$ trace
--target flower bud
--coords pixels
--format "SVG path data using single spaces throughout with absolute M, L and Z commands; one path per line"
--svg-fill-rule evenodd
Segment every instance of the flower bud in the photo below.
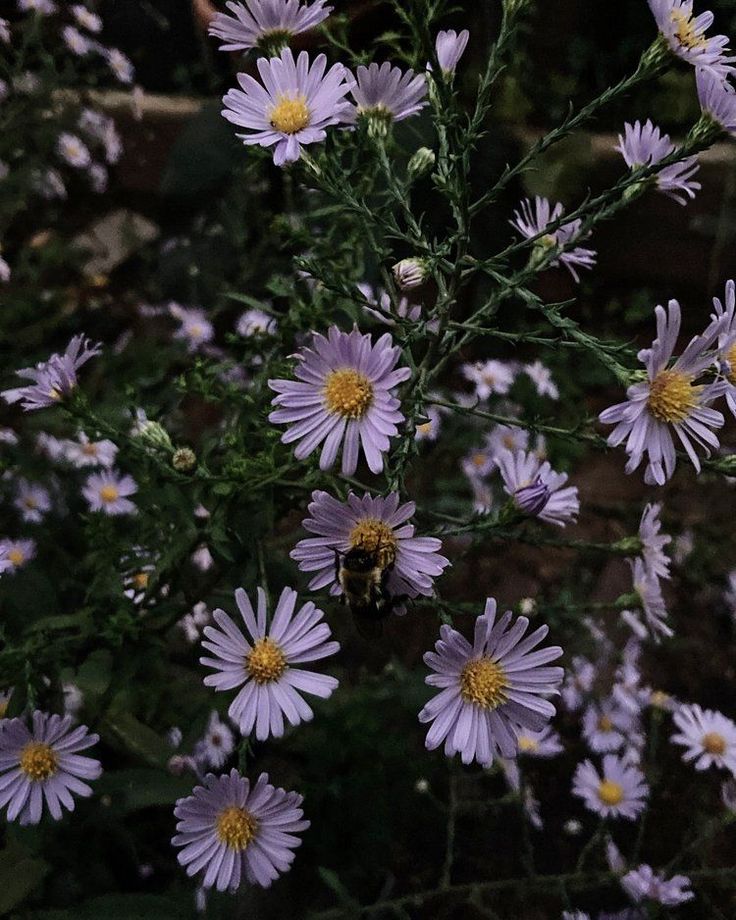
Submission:
M 396 282 L 399 288 L 404 291 L 413 289 L 422 285 L 427 280 L 429 273 L 427 264 L 424 259 L 414 258 L 409 258 L 400 261 L 393 266 L 392 271 Z
M 174 453 L 172 459 L 172 466 L 179 472 L 187 473 L 193 471 L 197 464 L 197 457 L 193 450 L 187 447 L 183 447 L 177 449 Z
M 421 147 L 413 154 L 408 163 L 407 169 L 409 177 L 413 180 L 420 178 L 430 172 L 434 166 L 436 160 L 435 153 L 429 148 L 425 147 Z
M 140 419 L 135 424 L 131 432 L 133 436 L 138 437 L 148 446 L 169 451 L 173 451 L 173 444 L 169 435 L 163 427 L 157 422 L 147 419 Z

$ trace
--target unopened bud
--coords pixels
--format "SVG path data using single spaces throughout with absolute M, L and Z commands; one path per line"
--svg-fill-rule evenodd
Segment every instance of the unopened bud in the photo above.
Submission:
M 427 280 L 429 272 L 427 264 L 424 259 L 414 258 L 409 258 L 400 261 L 393 266 L 392 271 L 396 282 L 399 288 L 404 291 L 413 289 L 422 285 Z
M 430 172 L 434 166 L 436 160 L 435 153 L 429 148 L 425 147 L 421 147 L 413 154 L 408 163 L 407 169 L 409 177 L 414 180 L 422 177 Z
M 173 444 L 169 435 L 163 427 L 157 422 L 147 419 L 137 421 L 131 433 L 134 436 L 140 438 L 146 445 L 159 449 L 173 451 Z

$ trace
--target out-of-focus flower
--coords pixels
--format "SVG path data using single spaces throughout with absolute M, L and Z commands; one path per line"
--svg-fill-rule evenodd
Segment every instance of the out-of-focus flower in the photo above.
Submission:
M 92 45 L 88 37 L 79 32 L 80 31 L 72 26 L 67 25 L 62 30 L 62 38 L 69 49 L 75 54 L 79 56 L 84 56 L 90 52 Z
M 443 30 L 437 33 L 435 41 L 435 50 L 442 72 L 447 75 L 453 74 L 461 57 L 464 53 L 469 39 L 469 30 L 462 30 L 459 34 L 452 30 Z
M 686 748 L 682 756 L 685 762 L 692 762 L 697 770 L 701 771 L 713 766 L 727 769 L 736 777 L 736 724 L 721 713 L 708 709 L 704 710 L 697 704 L 680 706 L 673 716 L 674 722 L 679 731 L 671 737 L 671 741 Z
M 68 132 L 63 132 L 58 138 L 56 147 L 58 155 L 66 162 L 70 165 L 77 168 L 87 168 L 90 164 L 92 160 L 91 154 L 88 148 L 79 137 Z
M 82 489 L 82 494 L 87 501 L 91 511 L 101 511 L 108 515 L 114 516 L 132 514 L 136 513 L 137 509 L 135 505 L 128 497 L 138 491 L 137 486 L 132 477 L 126 474 L 122 475 L 113 469 L 106 469 L 90 475 Z
M 647 569 L 659 578 L 669 579 L 670 575 L 670 560 L 663 548 L 673 540 L 670 536 L 660 533 L 661 527 L 660 515 L 662 504 L 646 504 L 641 519 L 639 529 L 639 536 L 642 546 L 642 556 Z
M 238 335 L 245 337 L 251 337 L 256 335 L 271 336 L 275 334 L 277 329 L 277 323 L 275 318 L 271 315 L 259 309 L 249 309 L 242 314 L 238 320 L 236 330 Z
M 84 703 L 84 696 L 78 685 L 71 681 L 63 681 L 61 685 L 64 711 L 66 715 L 76 718 Z
M 539 361 L 529 364 L 523 365 L 523 370 L 532 381 L 539 396 L 547 396 L 556 401 L 559 397 L 559 391 L 552 378 L 552 375 L 549 369 Z
M 195 748 L 195 757 L 210 767 L 217 770 L 221 769 L 234 749 L 235 742 L 233 733 L 227 724 L 221 721 L 217 712 L 212 710 L 204 736 Z
M 0 41 L 6 44 L 10 44 L 11 38 L 10 25 L 8 21 L 4 18 L 0 18 Z
M 657 335 L 651 347 L 640 351 L 637 357 L 646 367 L 647 379 L 628 388 L 626 401 L 609 408 L 600 414 L 599 421 L 616 426 L 608 438 L 608 444 L 615 447 L 625 441 L 629 458 L 625 471 L 630 474 L 637 468 L 646 454 L 648 461 L 644 479 L 647 484 L 663 485 L 673 474 L 677 462 L 672 434 L 673 430 L 699 473 L 700 463 L 693 441 L 709 454 L 709 448 L 718 448 L 719 442 L 714 430 L 724 424 L 723 414 L 709 407 L 711 403 L 724 392 L 722 381 L 696 386 L 694 380 L 713 362 L 714 356 L 710 350 L 722 330 L 723 322 L 720 318 L 712 322 L 702 335 L 693 337 L 681 356 L 669 367 L 681 326 L 681 310 L 677 300 L 670 300 L 666 312 L 662 306 L 656 306 Z
M 200 601 L 195 604 L 191 612 L 185 615 L 177 624 L 183 631 L 186 638 L 192 644 L 199 641 L 203 627 L 211 622 L 212 615 L 209 609 L 205 603 Z
M 504 489 L 521 511 L 561 527 L 576 519 L 579 510 L 578 489 L 573 486 L 564 487 L 568 479 L 567 474 L 554 472 L 547 461 L 541 462 L 534 453 L 501 451 L 495 458 L 504 483 Z
M 40 523 L 51 509 L 52 505 L 50 494 L 46 488 L 36 483 L 31 483 L 22 477 L 17 481 L 13 503 L 20 513 L 24 521 L 30 523 Z
M 209 27 L 209 34 L 221 40 L 220 51 L 242 51 L 258 47 L 273 54 L 279 45 L 287 45 L 291 38 L 312 28 L 327 18 L 333 8 L 325 5 L 328 0 L 316 0 L 312 3 L 302 3 L 298 0 L 246 0 L 242 3 L 229 1 L 225 5 L 233 15 L 217 12 Z
M 88 174 L 91 186 L 94 192 L 101 195 L 107 188 L 109 178 L 107 169 L 102 164 L 92 163 L 88 170 Z
M 619 145 L 616 149 L 620 152 L 630 169 L 654 165 L 674 152 L 676 148 L 667 134 L 661 134 L 659 129 L 648 119 L 643 125 L 637 120 L 633 125 L 626 122 L 623 136 L 619 135 Z M 684 206 L 688 199 L 693 199 L 702 185 L 691 179 L 699 169 L 697 157 L 693 156 L 664 167 L 655 174 L 654 181 L 658 190 Z
M 32 174 L 32 183 L 34 187 L 42 197 L 50 200 L 55 198 L 62 199 L 66 199 L 67 195 L 66 187 L 60 174 L 54 169 L 47 169 L 43 173 L 38 171 Z
M 633 726 L 633 721 L 630 714 L 623 711 L 610 700 L 604 700 L 599 703 L 591 703 L 585 711 L 582 722 L 582 730 L 584 739 L 592 751 L 599 753 L 610 752 L 618 750 L 624 745 Z
M 290 588 L 282 590 L 270 627 L 266 627 L 266 594 L 259 587 L 257 619 L 246 592 L 241 587 L 235 591 L 236 602 L 249 635 L 250 640 L 223 610 L 217 609 L 213 614 L 217 626 L 205 626 L 203 646 L 213 657 L 202 657 L 199 662 L 217 672 L 204 678 L 204 683 L 220 692 L 242 686 L 227 712 L 244 736 L 255 729 L 257 740 L 282 736 L 284 732 L 284 716 L 292 726 L 311 719 L 314 714 L 300 693 L 304 692 L 323 698 L 328 698 L 339 684 L 336 678 L 300 668 L 300 664 L 328 657 L 339 650 L 339 643 L 330 640 L 331 633 L 328 625 L 322 621 L 323 613 L 311 602 L 304 604 L 294 616 L 297 592 Z
M 387 590 L 393 596 L 432 596 L 434 580 L 450 562 L 439 554 L 442 544 L 438 538 L 415 536 L 414 525 L 408 522 L 416 510 L 413 502 L 400 504 L 398 492 L 389 493 L 386 497 L 359 496 L 351 492 L 344 503 L 322 491 L 315 490 L 308 508 L 309 516 L 303 522 L 303 527 L 316 536 L 299 541 L 290 554 L 302 571 L 316 572 L 309 584 L 310 590 L 319 590 L 329 585 L 331 594 L 340 594 L 341 590 L 336 581 L 335 551 L 341 554 L 357 549 L 377 554 L 382 565 L 389 567 Z
M 515 379 L 514 369 L 507 363 L 495 360 L 489 360 L 470 363 L 465 363 L 460 367 L 464 378 L 474 384 L 476 397 L 481 400 L 486 400 L 493 394 L 499 394 L 504 395 L 508 393 Z
M 30 730 L 21 718 L 0 721 L 0 807 L 7 807 L 7 819 L 12 822 L 19 818 L 21 825 L 36 824 L 41 820 L 44 801 L 53 819 L 58 821 L 62 815 L 62 806 L 71 811 L 75 808 L 71 793 L 85 797 L 92 794 L 92 788 L 84 781 L 97 779 L 102 772 L 100 762 L 78 753 L 96 744 L 99 739 L 97 735 L 89 733 L 86 726 L 72 727 L 71 716 L 49 715 L 37 710 L 32 713 L 32 725 Z
M 487 449 L 493 459 L 497 458 L 503 451 L 516 452 L 526 450 L 529 443 L 529 434 L 527 430 L 516 426 L 497 424 L 486 438 Z
M 211 323 L 207 318 L 203 310 L 196 308 L 185 308 L 173 303 L 169 305 L 169 310 L 172 316 L 179 321 L 180 326 L 174 334 L 174 338 L 186 341 L 188 351 L 195 352 L 213 339 L 214 335 L 214 329 Z
M 354 84 L 343 64 L 335 63 L 326 74 L 326 57 L 321 53 L 310 66 L 308 53 L 303 50 L 295 61 L 290 48 L 285 48 L 278 58 L 258 60 L 257 65 L 263 86 L 248 74 L 237 74 L 240 89 L 231 89 L 223 98 L 224 108 L 222 115 L 233 124 L 248 129 L 249 133 L 236 135 L 247 145 L 257 144 L 263 147 L 274 147 L 273 161 L 280 166 L 298 160 L 301 154 L 301 146 L 325 140 L 327 128 L 350 118 L 351 105 L 344 98 Z
M 568 669 L 561 691 L 561 697 L 566 708 L 572 712 L 581 708 L 585 697 L 592 689 L 596 674 L 595 666 L 583 656 L 575 656 L 572 660 L 572 667 Z
M 111 71 L 118 81 L 124 84 L 132 84 L 135 74 L 135 70 L 129 58 L 117 49 L 114 48 L 105 50 L 105 57 Z
M 51 15 L 57 11 L 57 5 L 51 0 L 17 0 L 18 9 L 22 12 L 35 12 L 44 15 Z
M 102 29 L 103 23 L 99 16 L 94 13 L 85 6 L 81 4 L 75 4 L 71 6 L 71 11 L 78 24 L 89 31 L 95 33 L 99 33 Z
M 393 394 L 395 387 L 411 375 L 410 368 L 395 368 L 402 352 L 398 346 L 393 346 L 391 335 L 386 333 L 373 345 L 370 334 L 363 335 L 355 328 L 349 335 L 332 326 L 327 337 L 314 333 L 311 348 L 302 348 L 297 355 L 296 380 L 268 380 L 269 387 L 278 393 L 272 404 L 278 408 L 269 415 L 269 421 L 289 426 L 281 439 L 284 443 L 298 442 L 294 452 L 297 459 L 305 459 L 324 441 L 319 464 L 322 470 L 332 468 L 342 445 L 342 473 L 352 475 L 357 467 L 361 445 L 371 472 L 380 473 L 383 468 L 383 455 L 389 448 L 390 438 L 398 433 L 397 423 L 404 421 L 399 401 Z
M 72 392 L 77 384 L 77 370 L 90 358 L 100 353 L 100 345 L 91 345 L 87 339 L 80 335 L 72 338 L 64 355 L 54 354 L 45 362 L 40 363 L 34 368 L 27 368 L 16 371 L 19 377 L 33 382 L 29 385 L 0 392 L 0 396 L 8 403 L 20 402 L 26 411 L 36 410 L 54 405 Z
M 15 540 L 5 539 L 0 542 L 0 557 L 4 560 L 3 564 L 6 570 L 12 573 L 23 567 L 35 557 L 36 553 L 36 544 L 34 540 L 30 539 L 21 539 Z
M 587 760 L 577 766 L 573 781 L 573 794 L 583 799 L 585 807 L 605 818 L 622 818 L 634 821 L 644 808 L 648 790 L 643 774 L 637 767 L 626 764 L 623 759 L 613 754 L 608 754 L 603 757 L 602 773 L 598 773 L 591 761 Z
M 295 835 L 309 827 L 309 821 L 302 820 L 302 796 L 273 787 L 268 781 L 268 774 L 262 773 L 253 787 L 248 780 L 233 769 L 230 773 L 218 777 L 212 774 L 207 775 L 202 786 L 195 787 L 191 796 L 179 800 L 174 810 L 177 834 L 172 839 L 173 846 L 182 847 L 177 859 L 191 877 L 204 869 L 202 887 L 206 889 L 214 886 L 221 891 L 235 891 L 244 880 L 267 888 L 281 874 L 289 869 L 300 841 Z
M 559 735 L 551 726 L 547 726 L 538 732 L 523 730 L 517 730 L 517 738 L 519 754 L 539 758 L 550 758 L 562 753 L 564 749 Z
M 97 466 L 110 467 L 114 464 L 118 449 L 112 441 L 105 439 L 95 442 L 91 441 L 85 432 L 80 431 L 77 441 L 63 441 L 64 453 L 67 460 L 78 467 Z
M 191 559 L 192 562 L 199 571 L 204 572 L 211 570 L 214 565 L 214 559 L 207 545 L 202 543 L 192 554 Z
M 621 880 L 621 884 L 624 890 L 632 899 L 635 903 L 650 900 L 666 906 L 676 906 L 692 899 L 695 895 L 687 888 L 691 884 L 690 879 L 682 875 L 676 875 L 667 880 L 662 873 L 656 873 L 648 864 L 643 864 L 628 872 Z
M 720 319 L 722 323 L 722 329 L 718 338 L 718 353 L 717 358 L 720 371 L 724 377 L 725 396 L 727 405 L 732 413 L 736 418 L 736 285 L 732 279 L 726 282 L 725 295 L 725 306 L 717 296 L 713 298 L 714 312 L 713 319 Z
M 462 762 L 468 764 L 474 759 L 483 766 L 489 766 L 496 755 L 512 759 L 518 752 L 517 733 L 524 731 L 541 731 L 556 712 L 547 698 L 556 694 L 563 677 L 563 668 L 545 666 L 563 653 L 560 647 L 552 646 L 532 651 L 547 635 L 549 627 L 541 626 L 524 640 L 529 623 L 527 618 L 519 617 L 511 627 L 512 612 L 507 612 L 496 622 L 496 601 L 490 598 L 486 602 L 484 614 L 476 619 L 473 645 L 449 625 L 443 625 L 434 652 L 425 653 L 424 662 L 435 672 L 426 678 L 426 683 L 441 690 L 419 713 L 420 723 L 432 723 L 424 743 L 431 751 L 443 743 L 446 756 L 461 753 Z
M 728 56 L 729 38 L 724 35 L 706 37 L 705 32 L 713 24 L 714 16 L 709 10 L 695 17 L 693 10 L 693 0 L 648 0 L 659 30 L 674 54 L 690 65 L 706 70 L 713 78 L 722 81 L 735 70 L 732 64 L 736 58 Z
M 643 639 L 649 636 L 657 641 L 663 636 L 668 637 L 672 636 L 673 632 L 667 621 L 667 611 L 658 576 L 646 566 L 644 560 L 640 558 L 632 560 L 627 560 L 632 570 L 633 589 L 638 598 L 643 615 L 643 619 L 633 611 L 622 611 L 622 617 L 628 624 L 639 638 Z
M 356 104 L 355 117 L 364 118 L 381 132 L 386 130 L 392 122 L 398 122 L 418 113 L 426 105 L 427 83 L 424 75 L 416 75 L 411 69 L 404 72 L 385 61 L 380 67 L 376 62 L 368 66 L 360 65 L 356 71 L 357 82 L 350 91 Z
M 546 198 L 536 196 L 533 202 L 529 199 L 523 200 L 510 223 L 527 239 L 537 238 L 535 246 L 542 252 L 569 245 L 580 238 L 582 221 L 579 219 L 563 224 L 556 229 L 545 232 L 550 223 L 559 219 L 564 213 L 563 205 L 558 202 L 553 208 Z M 550 266 L 555 267 L 561 264 L 566 267 L 576 282 L 580 282 L 577 268 L 592 268 L 596 260 L 596 253 L 592 250 L 577 246 L 563 251 L 550 262 Z

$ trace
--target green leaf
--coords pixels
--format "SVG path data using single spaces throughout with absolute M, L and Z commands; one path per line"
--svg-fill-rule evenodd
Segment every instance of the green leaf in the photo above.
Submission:
M 138 720 L 135 716 L 128 712 L 111 709 L 104 720 L 104 726 L 118 741 L 126 750 L 149 765 L 163 767 L 166 763 L 171 753 L 171 749 L 167 742 L 150 728 Z
M 106 649 L 99 649 L 90 654 L 78 670 L 76 681 L 83 693 L 95 696 L 102 696 L 109 686 L 112 674 L 113 660 L 110 651 Z
M 43 880 L 49 870 L 49 866 L 42 860 L 31 857 L 26 849 L 16 842 L 10 841 L 7 846 L 0 852 L 0 916 L 6 915 L 30 895 L 33 891 Z
M 191 776 L 173 776 L 164 770 L 144 768 L 132 768 L 105 773 L 96 784 L 95 791 L 101 795 L 108 795 L 112 801 L 112 806 L 128 812 L 155 806 L 171 806 L 180 798 L 190 793 L 193 785 Z
M 345 906 L 355 909 L 359 909 L 359 904 L 350 894 L 334 870 L 319 866 L 318 873 L 321 879 L 325 884 L 335 895 L 340 903 Z

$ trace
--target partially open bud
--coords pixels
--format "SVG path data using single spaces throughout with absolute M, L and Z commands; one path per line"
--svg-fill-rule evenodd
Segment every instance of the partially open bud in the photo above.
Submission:
M 409 177 L 413 180 L 420 178 L 430 172 L 434 166 L 436 160 L 435 153 L 430 149 L 426 147 L 421 147 L 413 154 L 408 163 L 407 170 Z
M 428 277 L 429 273 L 427 264 L 423 259 L 415 258 L 409 258 L 400 261 L 393 266 L 392 271 L 396 282 L 399 288 L 404 291 L 416 288 L 424 284 Z
M 514 500 L 518 508 L 525 513 L 531 516 L 536 516 L 541 513 L 549 501 L 550 493 L 548 486 L 539 480 L 521 488 L 517 489 L 514 494 Z

